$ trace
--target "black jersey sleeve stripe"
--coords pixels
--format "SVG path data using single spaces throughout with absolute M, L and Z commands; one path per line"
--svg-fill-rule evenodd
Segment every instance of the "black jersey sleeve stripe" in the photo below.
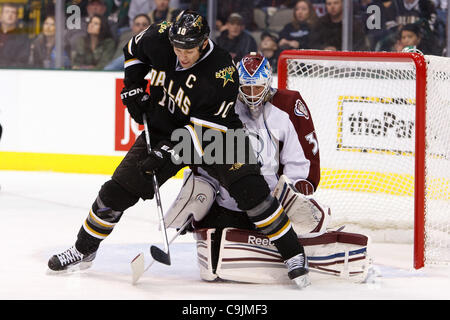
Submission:
M 203 152 L 202 144 L 199 138 L 197 133 L 192 125 L 187 125 L 184 127 L 188 130 L 195 149 L 198 155 L 201 157 L 204 155 L 204 150 Z
M 143 64 L 143 62 L 136 58 L 132 58 L 130 59 L 125 61 L 124 63 L 124 67 L 125 69 L 134 65 L 139 64 Z
M 228 128 L 225 126 L 209 121 L 200 119 L 201 118 L 194 117 L 190 117 L 190 122 L 194 124 L 195 125 L 200 126 L 206 128 L 215 130 L 220 131 L 225 133 L 226 132 Z

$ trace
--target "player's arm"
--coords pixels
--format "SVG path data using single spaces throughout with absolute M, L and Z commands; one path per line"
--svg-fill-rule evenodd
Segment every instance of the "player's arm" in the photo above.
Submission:
M 288 107 L 289 117 L 288 131 L 280 153 L 280 161 L 283 166 L 283 173 L 290 178 L 298 191 L 307 195 L 314 193 L 320 181 L 320 164 L 319 147 L 312 117 L 306 104 L 301 95 L 297 92 L 291 99 Z
M 124 77 L 125 86 L 140 84 L 145 80 L 145 77 L 151 69 L 151 51 L 147 48 L 152 46 L 151 26 L 131 38 L 123 48 L 123 51 L 125 60 L 124 64 L 125 78 Z
M 147 91 L 148 82 L 145 78 L 151 68 L 151 60 L 148 53 L 145 49 L 147 46 L 151 46 L 151 37 L 147 36 L 148 28 L 130 39 L 123 49 L 125 59 L 124 66 L 125 75 L 124 80 L 125 87 L 123 89 L 121 93 L 121 98 L 124 104 L 126 105 L 131 117 L 137 122 L 141 124 L 143 123 L 142 115 L 151 110 L 149 95 Z

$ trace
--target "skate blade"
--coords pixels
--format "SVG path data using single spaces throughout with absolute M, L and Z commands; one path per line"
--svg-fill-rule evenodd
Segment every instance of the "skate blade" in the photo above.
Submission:
M 300 276 L 294 279 L 293 280 L 299 289 L 302 289 L 310 285 L 311 283 L 308 273 L 304 275 Z
M 81 262 L 75 265 L 73 265 L 65 269 L 61 270 L 58 271 L 47 268 L 47 275 L 61 275 L 68 274 L 76 272 L 81 272 L 91 267 L 93 263 L 93 261 L 84 261 L 86 262 Z

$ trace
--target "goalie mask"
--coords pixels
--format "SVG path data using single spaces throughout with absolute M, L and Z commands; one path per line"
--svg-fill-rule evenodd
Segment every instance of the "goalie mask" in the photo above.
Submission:
M 259 53 L 253 52 L 244 57 L 238 64 L 237 67 L 239 75 L 239 83 L 240 81 L 238 98 L 248 106 L 252 114 L 259 114 L 265 102 L 267 102 L 273 95 L 271 86 L 272 84 L 272 69 L 267 59 Z

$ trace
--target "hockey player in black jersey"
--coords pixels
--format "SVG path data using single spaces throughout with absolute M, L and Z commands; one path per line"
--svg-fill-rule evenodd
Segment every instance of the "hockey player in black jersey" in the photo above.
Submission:
M 102 186 L 88 216 L 79 231 L 75 245 L 65 251 L 50 258 L 48 265 L 51 270 L 64 271 L 75 266 L 82 268 L 90 266 L 101 243 L 112 231 L 126 209 L 137 203 L 139 199 L 152 199 L 154 195 L 151 177 L 155 173 L 160 186 L 187 164 L 194 170 L 204 170 L 219 181 L 236 201 L 240 209 L 245 212 L 258 229 L 274 243 L 286 264 L 289 277 L 302 287 L 309 284 L 307 262 L 302 248 L 288 218 L 278 200 L 273 197 L 256 161 L 248 139 L 244 139 L 245 161 L 235 160 L 242 152 L 238 143 L 232 144 L 233 161 L 216 161 L 212 163 L 205 159 L 209 140 L 201 138 L 209 130 L 224 136 L 229 132 L 243 128 L 242 123 L 233 109 L 238 94 L 239 78 L 230 55 L 209 39 L 209 29 L 206 19 L 193 11 L 186 10 L 181 13 L 173 24 L 166 22 L 155 24 L 132 38 L 124 48 L 125 62 L 125 87 L 122 91 L 121 97 L 131 116 L 137 123 L 143 123 L 143 116 L 147 119 L 150 133 L 151 153 L 147 153 L 145 135 L 141 134 L 114 172 L 112 178 Z M 183 148 L 176 158 L 178 140 L 174 139 L 174 132 L 179 136 L 189 136 L 189 148 Z M 145 78 L 150 71 L 150 84 Z M 181 157 L 184 162 L 175 161 Z M 226 148 L 227 157 L 230 150 Z

